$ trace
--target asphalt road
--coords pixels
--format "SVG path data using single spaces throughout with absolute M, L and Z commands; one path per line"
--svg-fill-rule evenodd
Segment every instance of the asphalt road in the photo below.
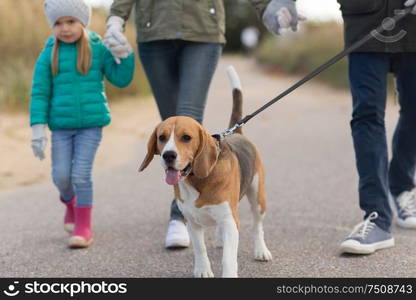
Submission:
M 414 277 L 416 272 L 416 232 L 393 227 L 397 246 L 369 256 L 339 255 L 338 246 L 362 217 L 357 198 L 357 177 L 349 125 L 351 110 L 349 93 L 333 90 L 313 80 L 248 123 L 244 129 L 246 135 L 252 139 L 261 151 L 266 168 L 266 184 L 268 207 L 264 225 L 266 242 L 274 258 L 271 262 L 263 263 L 254 261 L 250 235 L 251 217 L 247 200 L 243 199 L 240 209 L 239 277 Z M 89 249 L 71 250 L 66 247 L 67 235 L 62 228 L 63 206 L 58 201 L 58 193 L 50 182 L 0 194 L 0 277 L 192 277 L 193 257 L 192 249 L 168 251 L 163 246 L 172 194 L 171 188 L 164 183 L 163 173 L 158 161 L 154 161 L 146 171 L 139 174 L 137 168 L 145 153 L 146 139 L 138 138 L 136 154 L 121 165 L 107 169 L 96 167 L 94 175 L 95 197 L 93 218 L 95 242 Z M 226 128 L 231 111 L 231 95 L 225 72 L 227 66 L 233 63 L 240 75 L 245 95 L 244 112 L 250 113 L 295 82 L 298 78 L 265 75 L 251 62 L 240 58 L 224 57 L 217 70 L 210 93 L 204 123 L 210 132 L 215 133 Z M 220 276 L 222 250 L 214 247 L 214 230 L 209 230 L 205 239 L 215 276 Z M 389 136 L 397 119 L 398 106 L 389 105 L 386 119 Z M 148 135 L 156 122 L 143 129 Z

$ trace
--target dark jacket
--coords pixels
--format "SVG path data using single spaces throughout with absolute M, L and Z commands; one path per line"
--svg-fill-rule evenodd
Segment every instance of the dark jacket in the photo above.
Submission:
M 395 10 L 404 8 L 404 4 L 407 0 L 339 0 L 344 21 L 344 28 L 345 46 L 348 47 L 358 40 L 362 38 L 376 28 L 380 26 L 384 19 L 395 16 Z M 383 32 L 382 35 L 389 38 L 399 36 L 400 32 L 407 34 L 396 42 L 383 42 L 378 39 L 374 38 L 355 51 L 358 52 L 386 52 L 390 53 L 401 52 L 416 52 L 416 15 L 410 15 L 396 24 L 393 30 Z

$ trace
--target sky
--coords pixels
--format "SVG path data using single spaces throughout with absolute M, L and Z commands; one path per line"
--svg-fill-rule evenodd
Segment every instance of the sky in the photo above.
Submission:
M 338 21 L 342 20 L 341 13 L 339 9 L 339 5 L 336 0 L 298 0 L 297 5 L 299 12 L 304 14 L 308 19 L 315 20 L 320 20 L 324 21 L 329 20 L 338 20 Z M 362 0 L 365 1 L 367 0 Z
M 339 6 L 336 0 L 297 0 L 297 5 L 299 12 L 306 16 L 310 20 L 317 20 L 321 21 L 334 20 L 341 20 L 341 14 L 339 10 Z M 114 0 L 86 0 L 94 5 L 98 5 L 109 6 Z M 161 1 L 167 1 L 165 0 L 158 0 Z

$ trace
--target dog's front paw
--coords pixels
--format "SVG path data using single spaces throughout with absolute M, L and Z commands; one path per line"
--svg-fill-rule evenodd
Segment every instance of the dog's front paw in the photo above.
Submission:
M 272 260 L 272 256 L 269 250 L 265 246 L 263 247 L 259 247 L 255 249 L 255 260 L 262 261 L 268 261 Z
M 197 278 L 210 278 L 214 277 L 214 275 L 210 267 L 209 266 L 207 267 L 195 267 L 194 272 L 194 277 Z

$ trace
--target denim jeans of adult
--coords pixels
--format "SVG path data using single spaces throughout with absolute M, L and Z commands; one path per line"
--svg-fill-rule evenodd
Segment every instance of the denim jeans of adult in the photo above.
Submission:
M 161 40 L 152 42 L 138 43 L 139 55 L 158 107 L 162 120 L 166 119 L 173 116 L 188 116 L 202 123 L 207 96 L 210 84 L 222 51 L 222 45 L 218 43 L 204 43 L 180 40 Z M 178 208 L 174 200 L 171 205 L 171 219 L 184 219 Z
M 71 200 L 74 195 L 78 196 L 76 205 L 80 207 L 91 206 L 93 199 L 93 185 L 91 175 L 94 158 L 102 137 L 102 127 L 91 128 L 72 130 L 58 130 L 52 131 L 52 176 L 54 184 L 58 189 L 62 200 L 66 202 Z
M 394 197 L 405 191 L 414 188 L 414 177 L 416 161 L 416 141 L 415 137 L 416 127 L 416 53 L 354 53 L 349 55 L 349 73 L 353 103 L 353 110 L 351 126 L 356 158 L 356 163 L 359 175 L 359 200 L 361 209 L 365 211 L 365 217 L 375 210 L 380 216 L 374 222 L 384 230 L 390 230 L 391 225 L 392 213 L 388 200 L 390 191 Z M 385 122 L 385 112 L 387 93 L 387 76 L 390 71 L 394 74 L 400 107 L 399 119 L 394 133 L 392 151 L 392 159 L 389 166 Z

